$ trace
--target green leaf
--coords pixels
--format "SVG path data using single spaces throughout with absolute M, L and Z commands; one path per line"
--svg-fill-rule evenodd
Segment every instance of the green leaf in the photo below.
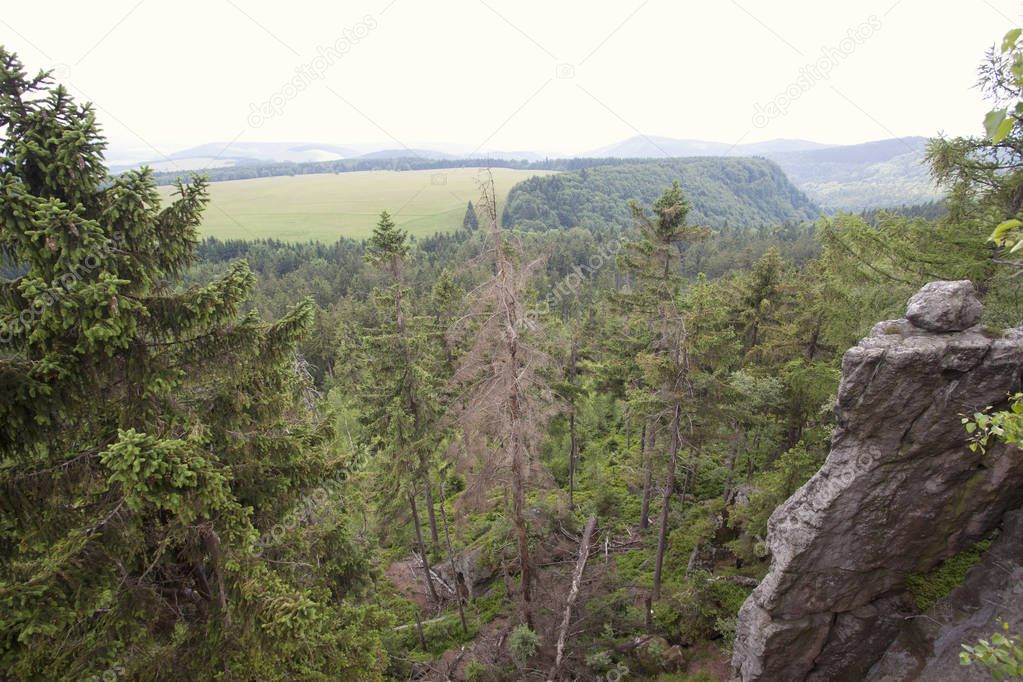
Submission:
M 1010 71 L 1017 81 L 1023 81 L 1023 55 L 1017 54 L 1014 58 L 1012 63 L 1009 69 Z
M 985 118 L 984 123 L 988 136 L 995 145 L 1005 139 L 1015 123 L 1015 119 L 1007 116 L 1007 110 L 1004 109 L 990 111 Z
M 993 143 L 998 143 L 1005 139 L 1011 131 L 1015 123 L 1015 119 L 1011 117 L 1007 117 L 999 126 L 995 132 L 995 134 L 992 139 Z
M 1004 122 L 1007 114 L 1005 109 L 1001 109 L 999 110 L 991 110 L 985 117 L 984 124 L 988 137 L 994 141 L 994 138 L 999 129 Z
M 1023 30 L 1020 28 L 1014 28 L 1007 32 L 1004 37 L 1001 48 L 1002 52 L 1007 52 L 1014 48 Z
M 1016 219 L 1010 219 L 1002 222 L 996 227 L 990 236 L 990 240 L 1000 244 L 1002 244 L 1006 238 L 1007 233 L 1022 226 L 1023 226 L 1023 221 Z

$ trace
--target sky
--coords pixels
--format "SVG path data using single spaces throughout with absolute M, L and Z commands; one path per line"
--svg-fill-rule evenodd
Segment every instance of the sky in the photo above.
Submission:
M 18 53 L 29 69 L 47 68 L 78 97 L 95 103 L 115 159 L 153 159 L 193 145 L 215 142 L 320 142 L 360 148 L 430 148 L 459 152 L 528 150 L 556 155 L 582 153 L 638 135 L 711 140 L 732 144 L 790 137 L 843 145 L 897 136 L 978 133 L 986 107 L 974 85 L 983 52 L 1020 21 L 1023 3 L 1000 0 L 865 0 L 858 2 L 719 0 L 622 0 L 618 2 L 563 0 L 366 0 L 325 2 L 242 0 L 105 0 L 101 2 L 6 2 L 0 14 L 0 44 Z

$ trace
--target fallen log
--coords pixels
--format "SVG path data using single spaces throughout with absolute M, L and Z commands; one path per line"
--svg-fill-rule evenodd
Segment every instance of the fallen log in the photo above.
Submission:
M 760 581 L 754 578 L 740 575 L 720 575 L 709 578 L 711 582 L 716 582 L 720 581 L 729 582 L 746 587 L 756 588 L 759 585 Z
M 590 539 L 595 529 L 597 520 L 595 516 L 591 516 L 587 522 L 580 541 L 578 557 L 559 632 L 556 648 L 556 657 L 554 665 L 548 675 L 548 681 L 553 682 L 557 678 L 563 659 L 566 638 L 569 627 L 573 607 L 579 593 L 579 589 L 589 552 Z
M 441 622 L 450 617 L 447 615 L 437 617 L 423 621 L 419 621 L 415 623 L 409 623 L 391 628 L 393 632 L 399 632 L 413 627 L 430 625 Z M 418 618 L 418 612 L 417 615 L 417 620 Z

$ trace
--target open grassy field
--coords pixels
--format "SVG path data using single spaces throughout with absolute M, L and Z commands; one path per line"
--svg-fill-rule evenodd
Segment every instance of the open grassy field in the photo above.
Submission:
M 389 211 L 397 225 L 420 237 L 461 227 L 467 201 L 477 202 L 479 192 L 476 182 L 479 171 L 476 167 L 427 171 L 373 171 L 274 177 L 209 183 L 211 199 L 201 227 L 203 235 L 227 239 L 277 238 L 286 241 L 333 241 L 342 236 L 360 238 L 369 237 L 382 209 Z M 496 168 L 493 172 L 500 204 L 514 184 L 540 172 Z M 171 187 L 159 187 L 163 197 L 170 195 Z

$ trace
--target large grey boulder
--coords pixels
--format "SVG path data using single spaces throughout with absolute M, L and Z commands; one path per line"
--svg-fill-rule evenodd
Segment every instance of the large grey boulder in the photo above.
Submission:
M 926 330 L 938 332 L 960 331 L 975 325 L 981 318 L 982 306 L 976 295 L 972 282 L 965 280 L 959 281 L 940 281 L 928 283 L 909 300 L 906 317 L 913 325 Z
M 1023 453 L 997 442 L 980 455 L 967 449 L 961 416 L 1004 401 L 1009 393 L 1018 390 L 1023 364 L 1023 330 L 1011 330 L 997 335 L 968 324 L 964 331 L 930 331 L 925 327 L 960 327 L 980 317 L 969 288 L 954 282 L 929 285 L 916 295 L 906 319 L 881 323 L 843 358 L 831 452 L 819 472 L 774 512 L 769 522 L 767 543 L 773 557 L 769 572 L 740 610 L 732 666 L 741 680 L 860 680 L 896 635 L 912 606 L 903 593 L 907 576 L 929 570 L 949 556 L 974 544 L 998 526 L 1006 512 L 1023 505 Z M 936 310 L 934 292 L 961 294 L 961 302 Z
M 492 580 L 497 572 L 489 562 L 485 561 L 482 551 L 478 548 L 470 547 L 455 555 L 451 560 L 437 563 L 436 567 L 444 581 L 450 586 L 459 585 L 459 593 L 464 595 L 471 599 L 479 595 L 479 590 Z

